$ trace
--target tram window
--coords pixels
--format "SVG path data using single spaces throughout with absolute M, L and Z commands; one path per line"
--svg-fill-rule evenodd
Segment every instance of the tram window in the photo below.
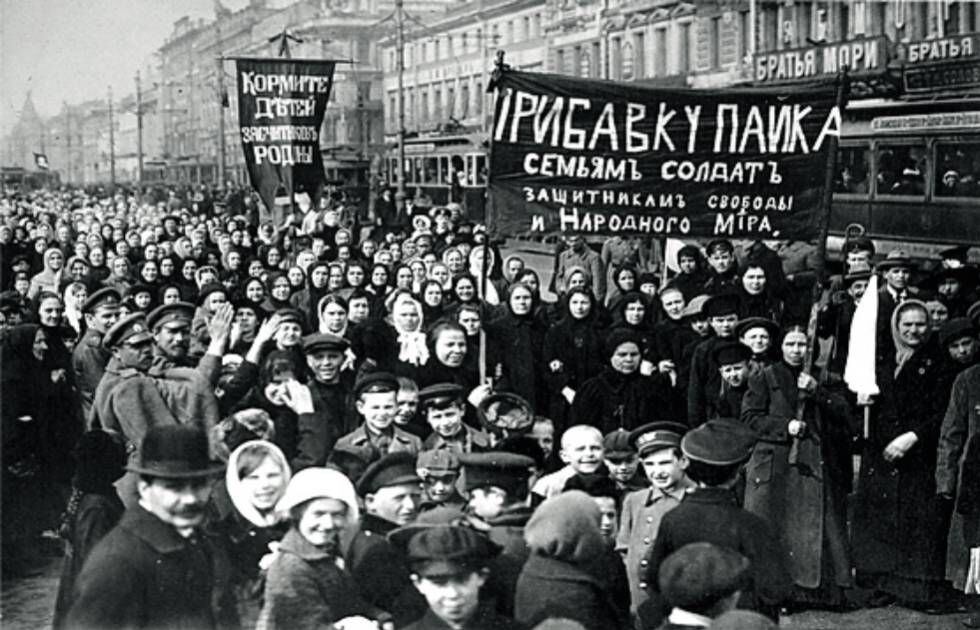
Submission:
M 980 143 L 936 143 L 935 195 L 938 197 L 980 197 Z
M 866 195 L 870 189 L 870 149 L 865 146 L 844 146 L 839 149 L 838 160 L 838 171 L 834 186 L 834 192 L 841 194 Z
M 486 157 L 482 155 L 477 156 L 476 169 L 477 185 L 483 185 L 487 183 L 488 174 L 486 161 Z
M 877 176 L 876 187 L 878 195 L 903 196 L 923 196 L 925 189 L 926 155 L 924 145 L 894 145 L 884 144 L 878 146 L 876 155 L 877 167 Z
M 434 183 L 438 181 L 438 173 L 437 158 L 431 157 L 433 158 L 425 158 L 423 167 L 422 178 L 418 181 L 426 183 Z

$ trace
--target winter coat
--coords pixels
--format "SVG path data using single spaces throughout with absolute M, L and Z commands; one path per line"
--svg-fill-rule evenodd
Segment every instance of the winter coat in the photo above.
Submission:
M 587 380 L 599 374 L 606 359 L 602 338 L 599 332 L 594 326 L 591 318 L 576 321 L 569 315 L 547 331 L 543 345 L 542 369 L 549 396 L 549 417 L 559 423 L 556 433 L 560 433 L 561 428 L 567 426 L 568 404 L 562 393 L 563 388 L 568 387 L 578 392 Z M 553 367 L 552 362 L 560 362 L 560 367 Z
M 491 336 L 500 342 L 500 356 L 503 376 L 495 389 L 516 394 L 525 399 L 539 414 L 545 410 L 547 400 L 541 371 L 546 367 L 542 363 L 543 346 L 546 330 L 533 316 L 518 316 L 509 311 L 509 306 L 505 315 L 489 324 L 488 329 Z
M 82 418 L 88 418 L 93 404 L 95 392 L 111 357 L 111 352 L 102 346 L 102 334 L 90 327 L 79 341 L 72 355 L 72 366 L 81 401 Z
M 951 506 L 938 498 L 935 474 L 939 436 L 947 401 L 948 387 L 941 382 L 944 371 L 942 351 L 934 340 L 929 340 L 909 357 L 896 376 L 894 350 L 877 359 L 877 383 L 882 392 L 872 407 L 871 429 L 861 466 L 852 527 L 854 560 L 859 573 L 890 574 L 898 578 L 920 582 L 934 582 L 945 578 L 946 539 Z M 883 451 L 892 440 L 910 431 L 919 439 L 902 458 L 892 462 L 885 461 Z
M 463 625 L 460 630 L 523 630 L 525 626 L 498 614 L 489 606 L 481 604 L 472 618 Z M 421 619 L 404 627 L 404 630 L 451 630 L 450 626 L 444 621 L 438 617 L 429 609 Z
M 760 438 L 746 467 L 746 485 L 743 504 L 745 509 L 767 520 L 780 538 L 781 546 L 789 552 L 791 577 L 799 587 L 814 589 L 823 583 L 850 586 L 850 562 L 847 551 L 846 500 L 851 480 L 850 433 L 846 401 L 820 388 L 812 395 L 803 419 L 807 425 L 806 434 L 798 441 L 799 465 L 791 465 L 789 458 L 792 441 L 787 432 L 788 421 L 798 414 L 798 372 L 783 362 L 778 362 L 749 377 L 748 389 L 742 400 L 741 420 L 755 431 Z
M 564 618 L 580 623 L 587 630 L 621 630 L 629 624 L 623 619 L 610 591 L 602 579 L 586 569 L 552 557 L 534 553 L 528 559 L 517 582 L 515 602 L 515 618 L 522 623 L 533 626 L 549 618 Z
M 607 366 L 599 375 L 586 381 L 578 391 L 572 405 L 571 414 L 571 424 L 587 424 L 597 427 L 604 435 L 617 429 L 631 430 L 649 422 L 674 418 L 677 410 L 671 408 L 670 383 L 668 377 L 657 372 L 650 376 L 643 376 L 637 371 L 631 374 L 623 374 Z
M 68 614 L 65 627 L 80 630 L 109 628 L 175 630 L 239 627 L 229 583 L 229 566 L 223 552 L 206 536 L 198 534 L 192 539 L 182 538 L 175 529 L 141 507 L 137 506 L 126 511 L 119 524 L 96 545 L 77 579 L 74 602 Z
M 338 565 L 339 557 L 310 544 L 294 527 L 287 532 L 280 543 L 279 552 L 268 571 L 263 606 L 255 630 L 320 630 L 345 617 L 357 615 L 377 617 L 381 611 L 367 603 L 359 596 L 352 576 Z

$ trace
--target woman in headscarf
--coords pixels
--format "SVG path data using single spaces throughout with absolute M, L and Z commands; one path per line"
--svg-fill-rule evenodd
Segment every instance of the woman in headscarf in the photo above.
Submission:
M 584 382 L 574 397 L 571 412 L 571 424 L 587 424 L 597 427 L 604 435 L 617 429 L 630 430 L 651 421 L 680 417 L 677 410 L 672 408 L 673 399 L 670 393 L 670 380 L 667 374 L 657 371 L 650 375 L 641 374 L 641 340 L 628 330 L 615 330 L 607 336 L 605 344 L 605 366 L 598 375 Z
M 738 284 L 738 291 L 739 305 L 738 314 L 741 319 L 753 317 L 768 319 L 781 325 L 784 311 L 784 304 L 782 300 L 775 296 L 767 280 L 765 270 L 762 265 L 756 262 L 749 262 L 740 269 Z
M 266 280 L 267 284 L 268 294 L 261 307 L 268 313 L 274 313 L 282 309 L 292 308 L 289 300 L 291 289 L 290 282 L 285 273 L 281 272 L 272 272 Z
M 289 527 L 283 515 L 275 511 L 275 505 L 283 496 L 292 474 L 284 453 L 273 443 L 263 440 L 251 440 L 241 444 L 230 454 L 223 482 L 217 483 L 210 503 L 206 529 L 222 546 L 231 562 L 231 583 L 235 593 L 239 616 L 243 627 L 251 627 L 260 612 L 265 574 L 260 569 L 260 560 L 270 553 L 270 544 L 280 541 Z
M 501 378 L 495 389 L 514 393 L 523 398 L 540 414 L 546 413 L 548 400 L 542 373 L 544 367 L 542 362 L 544 339 L 548 329 L 535 317 L 532 290 L 524 284 L 511 285 L 505 313 L 491 322 L 487 328 L 491 335 L 500 342 Z
M 426 335 L 424 331 L 424 318 L 422 305 L 408 293 L 401 292 L 390 295 L 388 303 L 388 322 L 394 330 L 396 339 L 397 360 L 394 365 L 394 372 L 398 375 L 416 379 L 419 369 L 429 361 L 430 357 Z
M 677 257 L 677 262 L 679 273 L 671 280 L 671 284 L 680 290 L 683 294 L 686 303 L 693 298 L 706 292 L 704 288 L 709 276 L 707 270 L 707 263 L 700 249 L 695 245 L 685 245 L 678 250 Z
M 348 319 L 348 312 L 349 306 L 346 300 L 336 295 L 326 294 L 320 301 L 318 307 L 318 330 L 322 333 L 327 333 L 350 339 L 350 327 Z
M 446 312 L 450 318 L 454 318 L 460 307 L 466 305 L 480 309 L 484 318 L 488 317 L 492 310 L 491 306 L 479 298 L 475 278 L 464 272 L 453 280 L 452 290 Z
M 506 295 L 509 289 L 510 285 L 518 281 L 517 278 L 526 268 L 526 264 L 522 257 L 513 254 L 507 256 L 503 262 L 501 270 L 501 276 L 495 280 L 495 285 L 498 295 Z
M 136 279 L 137 283 L 144 285 L 150 288 L 155 295 L 159 287 L 159 267 L 156 260 L 144 260 L 137 265 L 137 275 Z
M 66 287 L 63 294 L 64 316 L 67 324 L 73 328 L 80 337 L 85 332 L 85 322 L 81 307 L 87 299 L 89 294 L 88 289 L 84 283 L 80 282 L 73 282 Z
M 491 305 L 499 304 L 501 300 L 494 284 L 494 277 L 498 274 L 497 263 L 499 259 L 494 250 L 484 245 L 480 245 L 471 249 L 469 257 L 469 272 L 477 281 L 478 285 L 477 289 L 479 297 Z
M 745 509 L 766 519 L 774 528 L 783 549 L 788 551 L 790 574 L 795 585 L 794 600 L 799 604 L 838 608 L 844 605 L 844 590 L 852 585 L 847 530 L 847 498 L 852 480 L 850 419 L 846 399 L 819 386 L 815 377 L 803 373 L 808 340 L 804 329 L 795 325 L 781 336 L 781 359 L 749 375 L 748 388 L 742 400 L 741 420 L 760 437 L 746 468 Z M 806 400 L 800 418 L 801 400 Z
M 932 611 L 948 602 L 949 588 L 945 578 L 946 539 L 952 503 L 938 498 L 935 479 L 938 439 L 949 391 L 943 386 L 944 364 L 942 351 L 932 332 L 927 308 L 923 302 L 911 298 L 897 306 L 891 317 L 892 348 L 878 348 L 876 380 L 881 392 L 873 401 L 869 435 L 863 455 L 853 518 L 853 549 L 858 585 L 876 591 L 875 603 L 882 604 L 897 600 L 907 606 Z
M 578 391 L 585 382 L 599 373 L 604 358 L 602 339 L 595 323 L 595 299 L 590 291 L 583 289 L 574 289 L 569 291 L 564 302 L 566 309 L 564 316 L 558 323 L 549 328 L 545 336 L 543 348 L 543 370 L 548 391 L 548 417 L 555 421 L 556 436 L 569 426 L 571 405 Z
M 749 369 L 751 373 L 757 372 L 777 361 L 780 355 L 777 344 L 781 336 L 780 326 L 774 321 L 759 317 L 749 317 L 736 322 L 735 337 L 739 342 L 748 347 L 752 354 L 749 360 Z
M 106 279 L 110 276 L 111 272 L 106 263 L 105 250 L 101 247 L 92 247 L 89 253 L 88 258 L 90 265 L 89 277 L 96 283 L 104 283 Z
M 371 307 L 373 312 L 377 312 L 378 308 L 383 305 L 385 300 L 391 289 L 389 282 L 389 269 L 383 264 L 377 263 L 372 266 L 369 281 L 365 289 L 369 294 L 373 296 Z
M 245 282 L 240 297 L 244 300 L 251 304 L 257 309 L 261 309 L 267 297 L 266 287 L 260 278 L 254 277 L 250 277 Z
M 478 373 L 468 369 L 466 362 L 468 347 L 465 332 L 460 325 L 454 322 L 443 321 L 432 327 L 427 336 L 427 340 L 430 359 L 418 370 L 416 383 L 421 388 L 441 383 L 453 383 L 461 386 L 468 392 L 478 385 Z
M 433 325 L 446 314 L 445 301 L 445 291 L 440 281 L 435 279 L 431 279 L 424 282 L 419 295 L 422 308 L 422 312 L 423 320 L 429 325 Z
M 59 294 L 64 273 L 64 254 L 57 247 L 52 247 L 45 250 L 43 256 L 43 270 L 31 278 L 30 286 L 28 292 L 28 296 L 31 300 L 35 298 L 43 291 L 50 291 Z
M 317 328 L 319 314 L 317 310 L 320 300 L 328 291 L 329 264 L 321 261 L 310 265 L 306 288 L 292 295 L 289 302 L 304 315 L 305 323 L 304 330 L 313 330 Z
M 614 306 L 621 297 L 627 293 L 635 291 L 639 291 L 638 274 L 637 270 L 633 267 L 629 265 L 624 265 L 613 270 L 611 277 L 612 282 L 608 289 L 606 294 L 605 305 L 610 308 Z

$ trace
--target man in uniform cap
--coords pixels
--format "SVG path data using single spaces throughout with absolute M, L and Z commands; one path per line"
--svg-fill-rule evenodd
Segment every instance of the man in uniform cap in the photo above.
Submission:
M 422 446 L 426 449 L 450 449 L 457 454 L 489 449 L 489 437 L 483 432 L 466 425 L 464 421 L 467 411 L 464 387 L 449 382 L 430 385 L 419 392 L 419 403 L 423 414 L 432 430 Z
M 448 628 L 471 630 L 517 630 L 523 626 L 498 614 L 481 596 L 481 591 L 491 572 L 490 564 L 500 549 L 481 534 L 468 528 L 451 525 L 437 525 L 420 529 L 412 533 L 404 548 L 411 567 L 411 578 L 415 587 L 426 599 L 428 606 L 424 616 L 404 630 L 442 630 Z
M 138 460 L 133 460 L 128 470 L 139 477 L 139 502 L 129 507 L 119 522 L 93 549 L 76 581 L 76 596 L 63 627 L 84 630 L 102 628 L 200 628 L 237 627 L 238 621 L 234 596 L 229 583 L 229 563 L 221 548 L 200 532 L 214 479 L 224 469 L 209 462 L 208 436 L 197 426 L 162 425 L 150 428 L 142 443 Z
M 657 578 L 661 566 L 672 553 L 691 543 L 706 542 L 743 553 L 751 563 L 751 587 L 746 588 L 739 601 L 739 607 L 758 611 L 778 621 L 779 606 L 790 595 L 792 584 L 788 569 L 788 559 L 774 531 L 766 520 L 739 507 L 733 488 L 741 468 L 751 455 L 756 439 L 754 432 L 732 419 L 718 419 L 709 421 L 687 433 L 681 441 L 681 449 L 688 462 L 687 474 L 698 486 L 686 495 L 680 505 L 664 516 L 642 575 L 650 590 L 650 598 L 640 611 L 645 627 L 656 627 L 669 611 L 664 601 Z
M 672 607 L 667 620 L 659 630 L 681 630 L 711 627 L 713 618 L 735 608 L 740 592 L 749 585 L 749 560 L 736 551 L 704 542 L 688 544 L 666 558 L 659 571 L 658 582 L 666 603 Z
M 104 334 L 119 320 L 119 305 L 121 301 L 121 294 L 115 288 L 107 287 L 93 292 L 82 305 L 81 310 L 85 318 L 86 331 L 72 354 L 72 366 L 80 396 L 83 417 L 87 418 L 91 412 L 95 391 L 105 371 L 106 366 L 111 357 L 111 353 L 102 343 Z
M 714 295 L 734 291 L 738 288 L 739 275 L 734 245 L 730 240 L 721 238 L 709 241 L 705 248 L 708 265 L 708 278 L 703 286 L 707 293 Z
M 397 393 L 399 386 L 396 377 L 386 372 L 374 372 L 363 377 L 354 387 L 355 408 L 364 421 L 353 431 L 337 440 L 336 446 L 351 449 L 370 448 L 374 454 L 372 461 L 390 453 L 405 452 L 415 455 L 422 450 L 422 441 L 417 437 L 401 429 L 394 425 L 394 417 L 397 410 Z
M 391 531 L 414 521 L 417 516 L 421 497 L 420 479 L 416 471 L 414 454 L 394 451 L 371 464 L 356 482 L 356 490 L 366 506 L 357 531 L 345 555 L 346 564 L 353 577 L 362 596 L 370 603 L 391 613 L 395 617 L 396 627 L 400 627 L 423 616 L 425 604 L 421 596 L 413 587 L 409 578 L 409 570 L 404 558 L 385 537 Z
M 345 421 L 353 379 L 342 372 L 342 367 L 346 359 L 349 343 L 345 338 L 328 333 L 317 333 L 305 336 L 301 343 L 306 362 L 312 377 L 307 384 L 312 397 L 313 413 L 301 415 L 298 420 L 298 453 L 293 464 L 294 469 L 312 466 L 323 466 L 337 439 L 344 433 Z
M 154 373 L 161 377 L 174 368 L 194 368 L 212 388 L 216 385 L 221 372 L 221 360 L 225 352 L 235 309 L 229 304 L 225 304 L 211 319 L 207 326 L 210 341 L 204 354 L 198 362 L 189 356 L 191 333 L 191 323 L 194 316 L 194 306 L 186 302 L 177 302 L 159 306 L 151 311 L 147 317 L 147 321 L 153 333 L 155 348 Z
M 736 296 L 728 294 L 711 296 L 704 304 L 703 312 L 707 317 L 714 334 L 696 345 L 692 354 L 687 396 L 687 418 L 689 426 L 694 427 L 708 419 L 708 409 L 717 404 L 721 389 L 721 377 L 712 354 L 715 348 L 725 340 L 733 338 L 735 325 L 738 320 L 738 301 Z
M 153 339 L 143 313 L 134 313 L 118 321 L 104 336 L 103 343 L 113 355 L 96 390 L 89 422 L 93 428 L 100 427 L 121 433 L 134 453 L 149 428 L 158 425 L 195 424 L 207 430 L 217 423 L 219 416 L 218 404 L 210 385 L 196 371 L 186 368 L 171 368 L 163 371 L 155 370 L 152 348 Z M 128 474 L 120 483 L 120 496 L 128 506 L 135 500 L 135 479 Z
M 416 470 L 422 482 L 424 497 L 420 507 L 420 511 L 427 511 L 440 506 L 446 506 L 462 508 L 466 502 L 455 487 L 460 475 L 461 466 L 457 455 L 450 449 L 423 450 L 418 456 L 416 464 Z
M 681 439 L 687 428 L 684 424 L 672 422 L 654 422 L 638 427 L 629 433 L 629 440 L 637 452 L 644 471 L 653 487 L 632 492 L 624 497 L 615 549 L 624 556 L 631 597 L 631 612 L 635 615 L 639 606 L 648 598 L 646 580 L 644 575 L 646 556 L 655 540 L 660 523 L 665 514 L 679 505 L 687 490 L 694 486 L 685 473 L 687 463 L 680 450 Z

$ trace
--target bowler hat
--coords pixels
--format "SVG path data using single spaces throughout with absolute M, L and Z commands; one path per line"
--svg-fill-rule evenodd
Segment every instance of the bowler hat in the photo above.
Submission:
M 155 425 L 147 431 L 141 445 L 139 464 L 127 466 L 127 470 L 142 475 L 153 477 L 179 479 L 207 477 L 218 474 L 224 470 L 223 465 L 213 463 L 209 457 L 208 439 L 206 433 L 195 425 Z

